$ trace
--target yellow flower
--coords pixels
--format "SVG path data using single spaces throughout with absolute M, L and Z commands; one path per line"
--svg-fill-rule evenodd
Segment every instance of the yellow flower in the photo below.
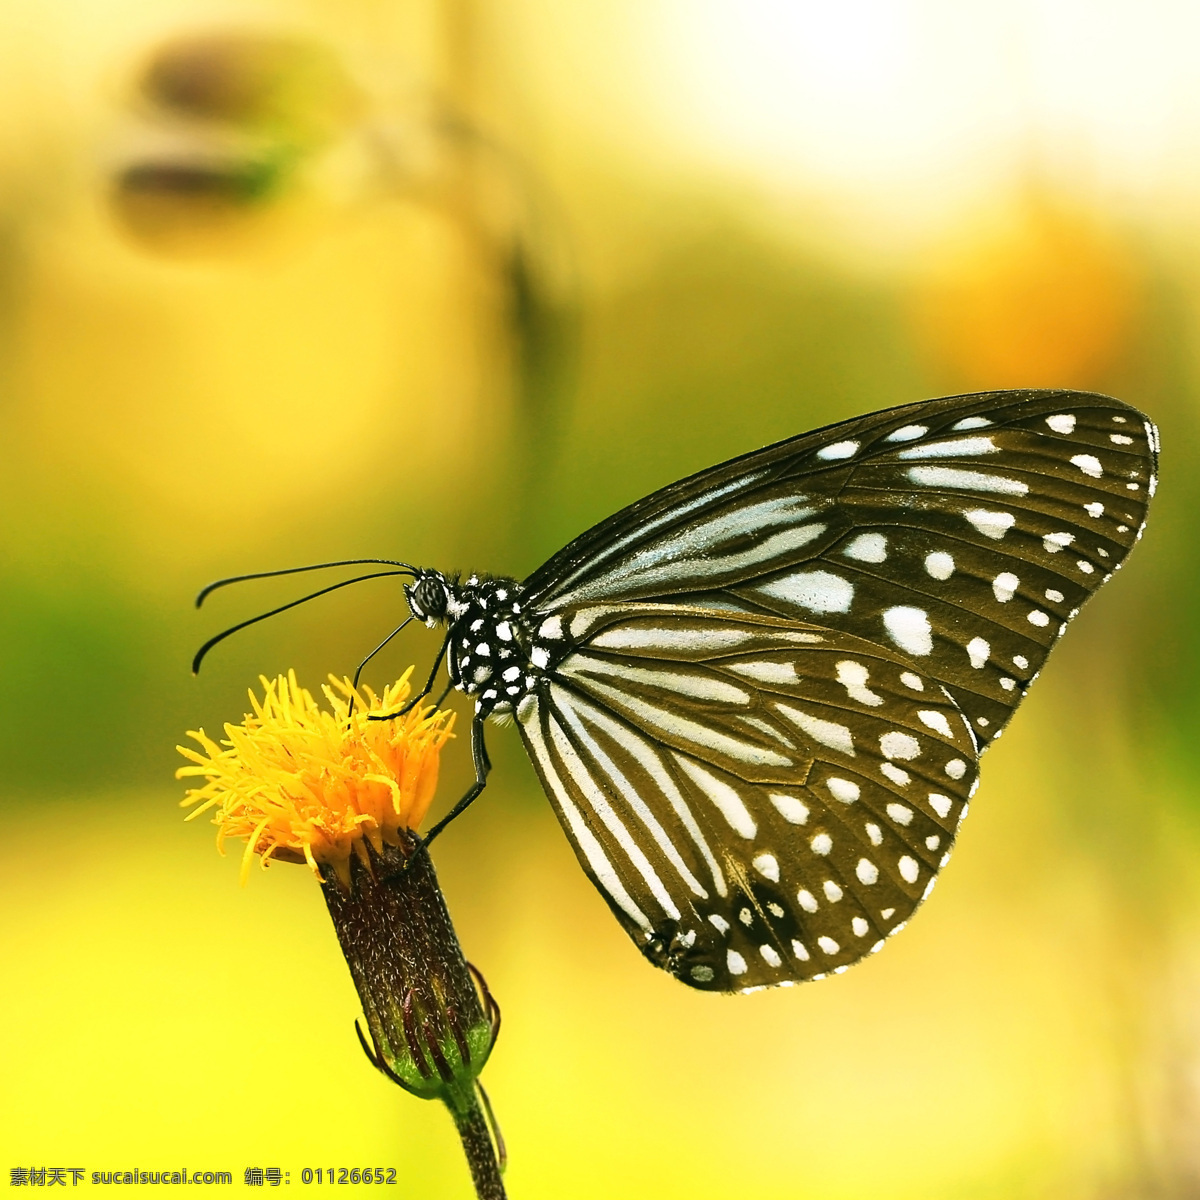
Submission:
M 291 672 L 272 681 L 262 676 L 263 700 L 250 691 L 252 710 L 240 724 L 225 724 L 226 737 L 219 746 L 201 730 L 187 734 L 203 748 L 177 747 L 192 764 L 178 769 L 176 778 L 203 777 L 206 784 L 189 790 L 181 806 L 196 806 L 187 820 L 213 808 L 219 850 L 230 835 L 247 840 L 242 869 L 243 882 L 257 853 L 264 867 L 273 859 L 308 863 L 320 879 L 322 864 L 330 864 L 343 886 L 349 888 L 352 853 L 369 869 L 368 842 L 378 854 L 385 844 L 400 845 L 400 831 L 417 829 L 436 790 L 440 750 L 452 733 L 453 713 L 417 706 L 404 716 L 385 721 L 369 721 L 368 714 L 396 711 L 410 694 L 410 669 L 379 696 L 365 686 L 356 692 L 349 680 L 334 678 L 322 689 L 332 712 L 323 710 Z

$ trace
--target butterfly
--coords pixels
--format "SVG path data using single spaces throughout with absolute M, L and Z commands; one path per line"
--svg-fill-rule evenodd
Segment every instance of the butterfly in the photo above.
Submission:
M 476 782 L 429 838 L 480 795 L 490 770 L 483 725 L 489 717 L 511 718 L 581 865 L 645 958 L 694 988 L 726 992 L 793 984 L 843 972 L 904 928 L 948 861 L 978 782 L 979 756 L 996 740 L 1080 606 L 1116 571 L 1141 535 L 1156 484 L 1158 430 L 1141 412 L 1094 393 L 1028 390 L 979 393 L 891 408 L 778 442 L 683 479 L 639 500 L 579 536 L 523 581 L 484 575 L 456 576 L 381 559 L 414 576 L 404 589 L 412 617 L 446 630 L 423 697 L 446 662 L 450 684 L 475 700 L 471 736 Z

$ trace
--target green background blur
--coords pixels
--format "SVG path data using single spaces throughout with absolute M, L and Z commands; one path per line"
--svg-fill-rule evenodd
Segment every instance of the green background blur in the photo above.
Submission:
M 356 663 L 404 613 L 397 580 L 363 584 L 239 635 L 190 678 L 189 655 L 214 630 L 300 594 L 288 581 L 251 584 L 190 608 L 197 586 L 215 576 L 362 554 L 524 575 L 573 535 L 623 504 L 690 471 L 816 425 L 937 394 L 1009 386 L 1090 387 L 1142 406 L 1163 430 L 1162 485 L 1143 545 L 1077 623 L 987 765 L 972 817 L 931 904 L 879 958 L 817 986 L 730 999 L 693 993 L 642 962 L 579 870 L 511 730 L 490 734 L 496 770 L 485 798 L 438 843 L 437 866 L 464 944 L 504 1008 L 504 1030 L 485 1077 L 510 1147 L 514 1200 L 539 1197 L 1164 1198 L 1200 1196 L 1200 715 L 1196 456 L 1200 422 L 1200 14 L 1178 2 L 779 0 L 9 0 L 0 9 L 0 773 L 3 803 L 0 1052 L 0 1166 L 231 1170 L 328 1166 L 398 1166 L 401 1196 L 468 1197 L 469 1183 L 449 1119 L 373 1073 L 355 1043 L 357 1000 L 311 876 L 284 864 L 238 887 L 236 853 L 219 860 L 208 824 L 182 824 L 174 747 L 186 729 L 239 718 L 256 675 L 296 668 L 309 686 Z M 434 654 L 434 634 L 399 638 L 373 675 L 377 683 Z M 469 771 L 464 739 L 446 752 L 441 803 L 456 796 Z

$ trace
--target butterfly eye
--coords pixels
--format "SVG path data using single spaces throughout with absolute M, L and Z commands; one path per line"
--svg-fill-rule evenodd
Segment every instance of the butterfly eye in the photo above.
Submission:
M 431 574 L 421 577 L 416 584 L 405 587 L 405 593 L 411 610 L 418 619 L 431 619 L 439 620 L 446 616 L 447 608 L 447 594 L 445 586 L 438 576 Z

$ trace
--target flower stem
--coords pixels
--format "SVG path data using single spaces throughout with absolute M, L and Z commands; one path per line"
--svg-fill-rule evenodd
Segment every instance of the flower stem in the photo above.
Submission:
M 497 1130 L 495 1145 L 483 1105 L 478 1077 L 492 1049 L 499 1026 L 499 1010 L 481 977 L 465 961 L 425 846 L 402 831 L 401 844 L 367 848 L 367 862 L 353 858 L 348 885 L 327 868 L 322 891 L 363 1007 L 369 1034 L 358 1033 L 370 1062 L 396 1084 L 418 1097 L 443 1100 L 457 1126 L 479 1200 L 505 1200 L 497 1152 L 504 1154 Z
M 476 1097 L 472 1105 L 464 1112 L 453 1114 L 479 1200 L 505 1200 L 506 1194 L 502 1182 L 493 1142 L 481 1105 Z

